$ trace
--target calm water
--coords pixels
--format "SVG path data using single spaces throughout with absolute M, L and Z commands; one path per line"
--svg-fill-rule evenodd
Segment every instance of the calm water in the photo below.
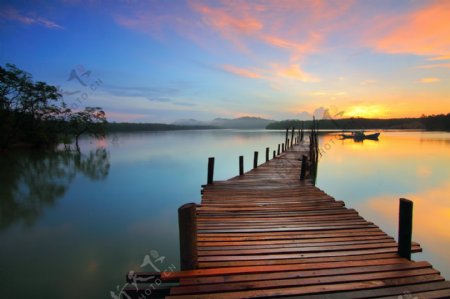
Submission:
M 226 179 L 238 174 L 238 155 L 245 155 L 245 169 L 250 170 L 254 151 L 259 151 L 261 161 L 267 146 L 273 150 L 284 138 L 284 132 L 218 130 L 204 131 L 119 134 L 102 141 L 84 140 L 81 155 L 73 153 L 48 154 L 19 152 L 0 155 L 0 278 L 3 297 L 26 298 L 113 298 L 124 285 L 124 274 L 130 269 L 150 271 L 178 266 L 178 243 L 177 208 L 187 202 L 200 202 L 200 185 L 206 182 L 207 157 L 216 156 L 215 179 Z M 348 140 L 337 140 L 334 135 L 323 135 L 320 140 L 323 155 L 319 163 L 317 186 L 361 213 L 363 217 L 377 224 L 390 235 L 396 236 L 398 197 L 405 197 L 414 200 L 414 240 L 421 243 L 425 253 L 413 255 L 415 260 L 428 259 L 450 279 L 450 258 L 447 253 L 450 246 L 450 170 L 450 133 L 408 132 L 383 132 L 379 142 L 369 140 L 359 143 Z

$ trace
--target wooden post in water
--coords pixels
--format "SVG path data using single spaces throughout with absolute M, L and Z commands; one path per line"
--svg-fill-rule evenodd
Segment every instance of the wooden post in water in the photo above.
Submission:
M 269 160 L 269 147 L 266 147 L 266 162 L 270 161 Z
M 276 156 L 276 152 L 277 151 L 273 150 L 273 160 Z
M 182 206 L 178 209 L 179 235 L 180 247 L 180 258 L 181 270 L 192 270 L 198 267 L 197 240 L 197 226 L 196 203 L 189 203 Z
M 292 147 L 294 142 L 294 137 L 295 129 L 296 128 L 292 127 L 291 136 L 291 140 L 290 147 Z
M 244 173 L 244 158 L 243 156 L 239 156 L 239 175 L 243 175 Z
M 258 164 L 258 153 L 256 150 L 254 153 L 254 159 L 253 168 L 256 169 Z
M 286 150 L 288 146 L 287 147 L 288 143 L 288 140 L 289 128 L 286 128 L 285 137 L 285 144 Z
M 407 199 L 400 198 L 399 205 L 399 220 L 398 243 L 398 253 L 400 256 L 409 260 L 411 259 L 412 228 L 413 206 L 413 202 Z
M 280 155 L 280 144 L 278 144 L 277 156 L 278 155 Z
M 208 167 L 207 180 L 207 184 L 213 184 L 214 170 L 214 162 L 215 158 L 214 157 L 210 157 L 208 160 Z
M 290 139 L 288 138 L 286 143 L 285 146 L 285 150 L 287 151 L 289 147 L 290 141 Z
M 300 138 L 300 142 L 303 142 L 304 136 L 304 123 L 302 120 L 301 125 L 301 129 Z
M 282 143 L 282 152 L 286 151 L 285 150 L 285 145 L 286 144 Z
M 300 176 L 300 180 L 304 180 L 306 175 L 307 156 L 305 155 L 302 156 L 301 169 Z

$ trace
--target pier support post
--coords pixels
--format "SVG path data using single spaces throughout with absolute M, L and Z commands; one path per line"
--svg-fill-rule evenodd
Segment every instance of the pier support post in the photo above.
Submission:
M 276 152 L 277 151 L 273 150 L 273 160 L 276 156 Z
M 289 140 L 291 140 L 290 147 L 292 147 L 294 143 L 294 139 L 295 127 L 292 127 L 291 135 L 291 139 Z
M 208 160 L 208 167 L 207 180 L 207 184 L 213 184 L 214 170 L 214 162 L 215 158 L 214 157 L 210 157 Z
M 266 162 L 270 161 L 269 160 L 269 147 L 266 147 Z
M 307 159 L 307 156 L 305 155 L 302 156 L 301 169 L 300 176 L 300 180 L 304 180 L 306 176 Z
M 258 164 L 258 153 L 256 150 L 254 153 L 254 159 L 253 168 L 256 169 Z
M 280 155 L 280 144 L 278 144 L 277 156 L 278 155 Z
M 409 260 L 411 259 L 412 230 L 413 205 L 413 202 L 407 199 L 400 198 L 399 205 L 399 220 L 398 243 L 398 253 L 400 256 Z
M 285 148 L 287 149 L 288 142 L 289 128 L 286 128 L 285 137 Z
M 239 174 L 240 176 L 244 174 L 244 158 L 243 156 L 239 156 Z
M 181 270 L 192 270 L 198 268 L 197 237 L 197 226 L 196 203 L 189 203 L 182 206 L 178 210 L 179 233 L 180 249 L 180 260 Z
M 285 150 L 285 145 L 286 144 L 282 143 L 282 152 L 286 151 Z

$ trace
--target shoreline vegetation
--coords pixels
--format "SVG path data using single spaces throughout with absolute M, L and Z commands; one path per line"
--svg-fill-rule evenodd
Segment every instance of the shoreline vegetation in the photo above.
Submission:
M 74 110 L 70 109 L 63 99 L 57 87 L 48 84 L 40 81 L 34 82 L 31 75 L 12 64 L 6 64 L 5 68 L 0 65 L 0 149 L 17 148 L 42 148 L 51 149 L 63 143 L 68 149 L 74 143 L 77 151 L 79 151 L 78 141 L 81 135 L 104 136 L 104 126 L 107 122 L 106 114 L 101 107 L 86 107 Z
M 325 119 L 318 119 L 319 123 L 319 129 L 336 130 L 416 130 L 439 131 L 450 131 L 450 113 L 447 114 L 433 115 L 416 118 L 403 118 L 381 119 L 355 118 Z M 265 129 L 272 130 L 284 129 L 293 127 L 297 128 L 301 128 L 303 123 L 304 128 L 307 129 L 312 126 L 312 121 L 287 120 L 270 123 Z

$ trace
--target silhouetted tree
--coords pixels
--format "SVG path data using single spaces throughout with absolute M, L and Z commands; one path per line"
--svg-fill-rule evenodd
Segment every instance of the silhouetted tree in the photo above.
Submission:
M 93 136 L 98 137 L 104 136 L 105 133 L 104 129 L 104 125 L 106 124 L 106 115 L 104 111 L 99 107 L 87 107 L 82 111 L 72 113 L 69 117 L 69 127 L 71 132 L 75 139 L 76 148 L 79 150 L 79 146 L 78 142 L 81 135 L 86 134 Z
M 105 112 L 99 107 L 87 107 L 83 111 L 75 112 L 68 109 L 56 87 L 43 82 L 33 82 L 31 75 L 12 64 L 6 64 L 5 68 L 0 65 L 0 148 L 5 148 L 14 144 L 23 143 L 38 147 L 55 145 L 67 138 L 74 137 L 78 148 L 78 138 L 85 133 L 96 136 L 101 135 L 103 126 L 106 122 Z

